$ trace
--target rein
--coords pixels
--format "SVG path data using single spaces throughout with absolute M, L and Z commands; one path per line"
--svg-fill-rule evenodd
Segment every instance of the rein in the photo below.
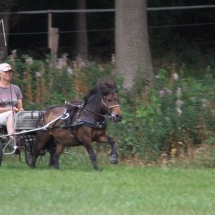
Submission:
M 66 104 L 70 106 L 79 108 L 80 110 L 83 109 L 85 111 L 89 111 L 87 112 L 93 113 L 97 115 L 101 116 L 105 118 L 111 118 L 111 116 L 103 115 L 92 111 L 85 108 L 84 107 L 84 102 L 80 105 L 75 105 L 69 102 L 70 101 L 65 101 L 65 105 Z

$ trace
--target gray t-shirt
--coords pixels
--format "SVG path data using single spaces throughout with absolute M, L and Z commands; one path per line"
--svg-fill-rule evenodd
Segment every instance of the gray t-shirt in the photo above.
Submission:
M 16 85 L 11 84 L 11 87 L 7 88 L 0 87 L 0 107 L 4 108 L 8 107 L 12 107 L 12 102 L 13 104 L 13 106 L 17 106 L 17 101 L 18 99 L 22 99 L 23 98 L 22 93 L 19 87 Z

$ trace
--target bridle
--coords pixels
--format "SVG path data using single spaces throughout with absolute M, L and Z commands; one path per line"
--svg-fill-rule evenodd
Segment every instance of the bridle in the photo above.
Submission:
M 102 104 L 106 106 L 108 108 L 108 112 L 112 118 L 113 117 L 114 117 L 112 110 L 112 108 L 116 107 L 120 107 L 122 105 L 117 104 L 110 106 L 108 102 L 108 101 L 105 96 L 103 97 L 106 101 L 106 104 L 103 99 L 101 100 Z

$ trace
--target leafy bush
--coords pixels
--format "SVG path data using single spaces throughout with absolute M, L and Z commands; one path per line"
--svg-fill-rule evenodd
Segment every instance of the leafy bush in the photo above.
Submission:
M 108 128 L 109 135 L 116 139 L 120 156 L 124 158 L 139 156 L 144 160 L 156 160 L 164 152 L 168 155 L 180 155 L 180 153 L 188 151 L 188 148 L 193 145 L 206 144 L 212 146 L 214 141 L 213 134 L 215 127 L 215 85 L 215 81 L 209 76 L 204 80 L 199 81 L 192 78 L 179 79 L 176 73 L 169 74 L 163 69 L 159 70 L 155 86 L 150 86 L 139 78 L 135 80 L 134 90 L 127 92 L 123 87 L 123 77 L 119 77 L 114 74 L 114 69 L 113 65 L 99 65 L 94 62 L 83 62 L 80 58 L 73 62 L 68 62 L 67 58 L 63 58 L 61 63 L 54 67 L 50 67 L 51 59 L 49 55 L 45 61 L 38 61 L 32 60 L 27 56 L 23 56 L 22 59 L 9 59 L 15 70 L 13 81 L 20 86 L 24 95 L 24 106 L 26 110 L 39 110 L 53 104 L 63 104 L 65 100 L 69 100 L 76 97 L 81 99 L 96 83 L 101 77 L 108 76 L 116 81 L 118 87 L 121 100 L 121 108 L 123 112 L 123 121 L 119 124 L 109 123 Z
M 181 146 L 184 152 L 188 151 L 187 148 L 196 144 L 212 142 L 211 139 L 211 134 L 215 128 L 215 120 L 214 97 L 215 89 L 214 80 L 199 81 L 189 78 L 182 80 L 175 80 L 174 76 L 171 78 L 167 78 L 168 73 L 164 70 L 160 70 L 159 73 L 156 85 L 151 87 L 146 85 L 144 81 L 137 80 L 136 82 L 134 91 L 126 95 L 121 95 L 122 99 L 121 106 L 123 110 L 123 120 L 116 130 L 113 125 L 110 125 L 111 128 L 110 133 L 113 137 L 117 137 L 119 145 L 119 151 L 122 157 L 126 158 L 129 156 L 138 154 L 145 160 L 155 160 L 164 152 L 169 155 L 179 155 Z

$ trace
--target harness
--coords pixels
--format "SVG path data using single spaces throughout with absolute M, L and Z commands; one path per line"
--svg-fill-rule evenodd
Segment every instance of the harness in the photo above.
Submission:
M 103 129 L 107 127 L 107 119 L 113 120 L 114 115 L 111 110 L 114 107 L 119 106 L 121 105 L 117 104 L 112 106 L 109 105 L 107 100 L 106 100 L 106 104 L 102 98 L 102 104 L 106 106 L 108 109 L 108 113 L 111 115 L 105 115 L 93 112 L 94 111 L 89 110 L 84 107 L 85 103 L 86 102 L 83 102 L 79 105 L 74 104 L 69 102 L 70 101 L 65 101 L 65 104 L 70 106 L 75 107 L 79 109 L 76 115 L 76 119 L 71 125 L 71 118 L 72 118 L 68 110 L 69 109 L 65 109 L 61 116 L 57 117 L 56 120 L 52 121 L 53 122 L 48 123 L 48 126 L 42 126 L 45 127 L 44 131 L 47 130 L 49 130 L 55 128 L 59 128 L 66 129 L 70 130 L 70 135 L 75 141 L 76 142 L 80 144 L 81 143 L 79 139 L 77 137 L 72 130 L 72 128 L 78 128 L 84 125 L 92 128 L 99 129 Z M 93 113 L 104 118 L 104 121 L 97 121 L 89 114 L 92 113 Z M 83 111 L 87 114 L 89 118 L 81 117 L 79 117 L 79 116 L 82 110 Z M 55 125 L 59 119 L 64 120 L 64 124 L 59 126 Z M 43 121 L 43 116 L 41 116 L 40 120 L 41 118 Z M 42 115 L 44 115 L 45 113 L 45 111 L 44 111 Z M 106 98 L 104 95 L 104 99 L 106 99 Z M 49 125 L 52 124 L 52 126 Z M 44 125 L 44 120 L 43 122 Z
M 100 129 L 108 127 L 107 126 L 107 122 L 106 118 L 110 118 L 110 116 L 99 114 L 89 110 L 84 107 L 85 102 L 84 102 L 80 105 L 76 105 L 69 102 L 70 101 L 65 101 L 65 105 L 66 104 L 70 106 L 79 108 L 79 110 L 76 115 L 76 120 L 70 126 L 74 128 L 81 127 L 79 126 L 85 125 L 89 127 Z M 105 120 L 103 121 L 95 121 L 91 115 L 89 114 L 92 113 L 93 113 L 100 116 L 104 117 Z M 83 111 L 87 114 L 89 118 L 82 117 L 78 118 L 82 110 Z

